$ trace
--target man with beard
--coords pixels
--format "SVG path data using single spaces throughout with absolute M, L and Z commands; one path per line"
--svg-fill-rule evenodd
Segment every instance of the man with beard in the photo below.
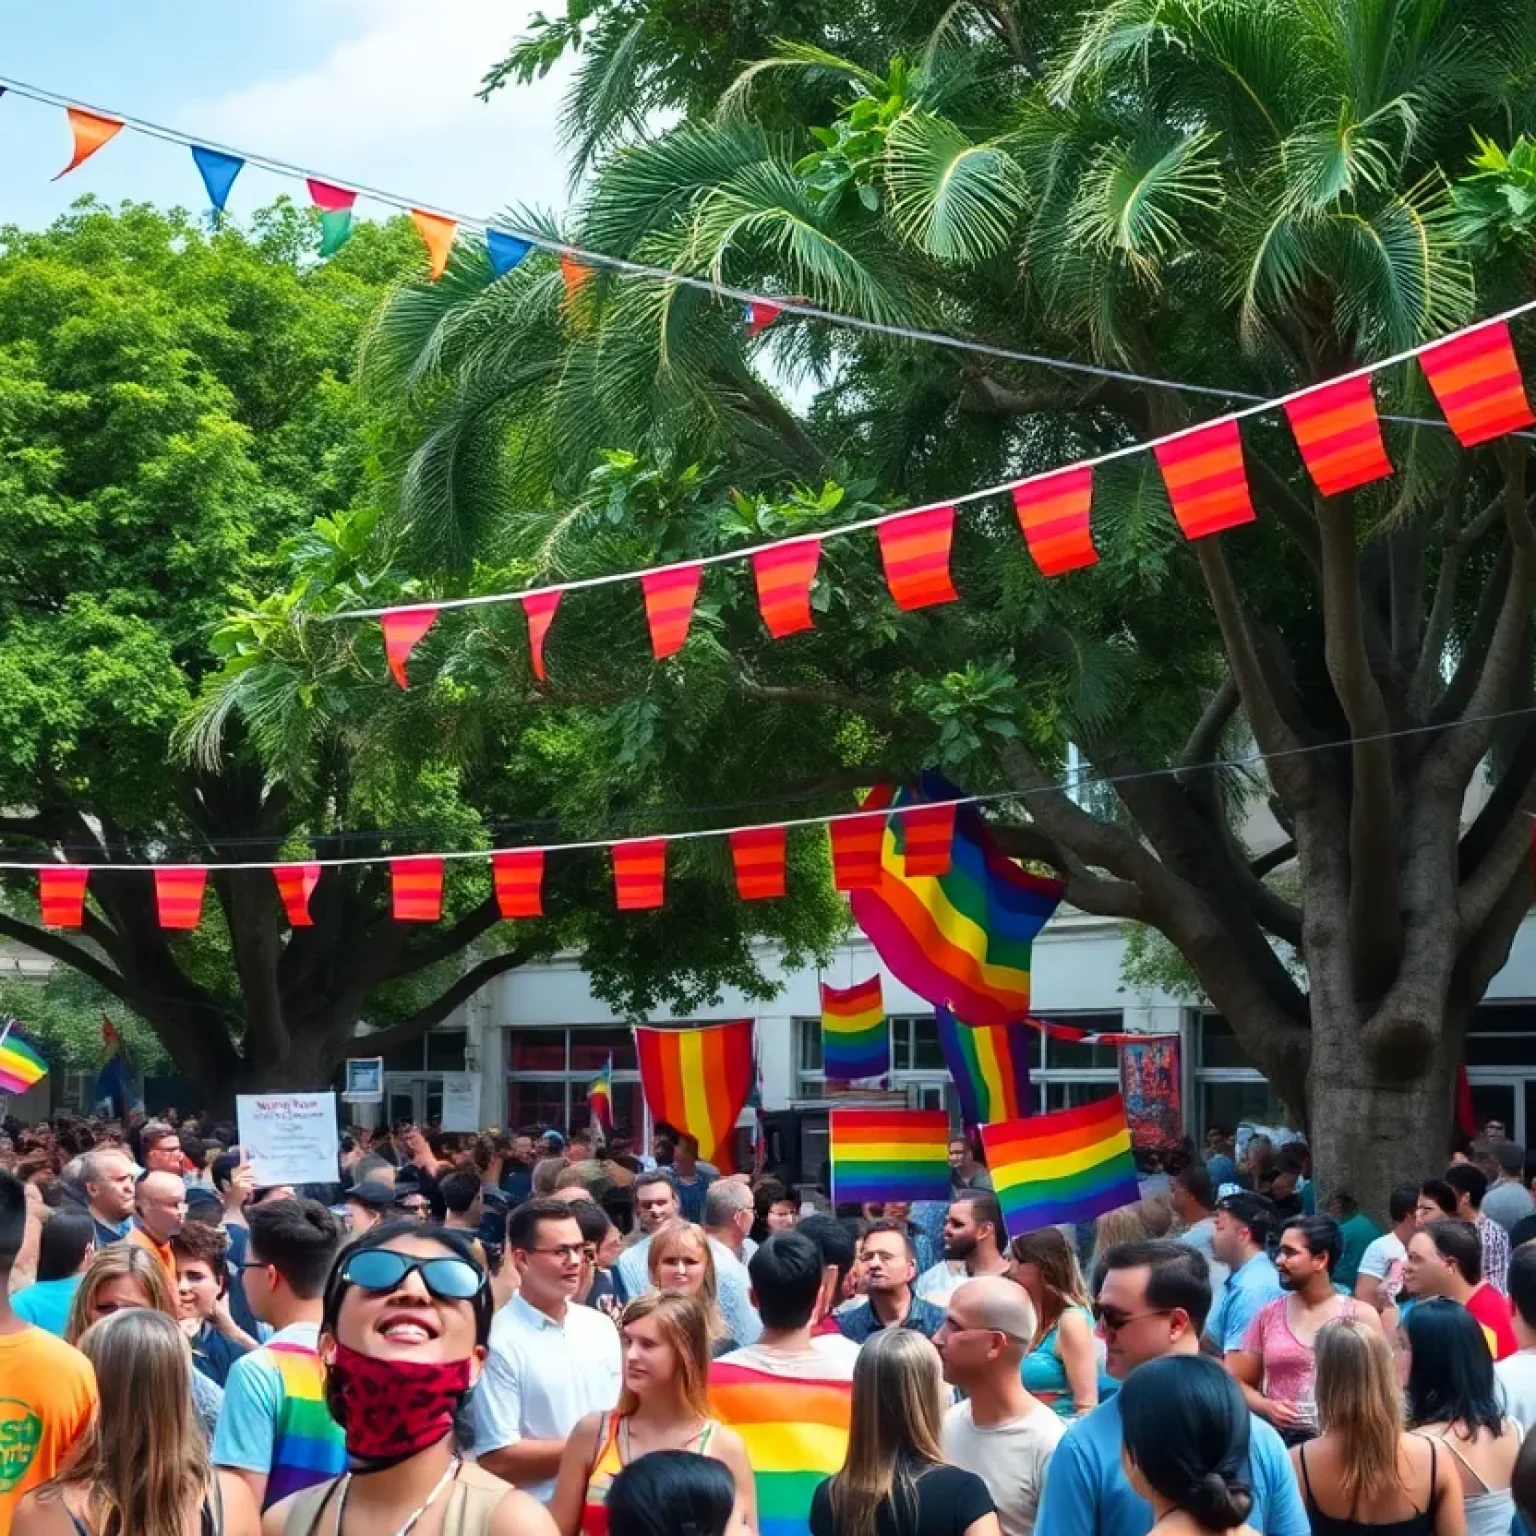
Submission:
M 1251 1411 L 1269 1420 L 1292 1446 L 1318 1434 L 1315 1394 L 1315 1349 L 1318 1330 L 1334 1320 L 1353 1320 L 1372 1331 L 1381 1332 L 1381 1322 L 1374 1308 L 1335 1291 L 1331 1275 L 1343 1245 L 1338 1223 L 1331 1216 L 1294 1217 L 1282 1230 L 1275 1262 L 1283 1294 L 1263 1306 L 1250 1324 L 1242 1348 L 1226 1357 L 1229 1371 L 1239 1383 Z
M 966 1189 L 957 1194 L 951 1202 L 942 1235 L 944 1259 L 919 1276 L 915 1294 L 939 1308 L 946 1307 L 954 1291 L 969 1277 L 1006 1274 L 1010 1265 L 1002 1252 L 1006 1239 L 1000 1208 L 995 1195 L 987 1189 Z
M 912 1283 L 917 1272 L 912 1241 L 902 1222 L 882 1219 L 872 1223 L 865 1232 L 860 1249 L 864 1270 L 866 1299 L 836 1316 L 837 1325 L 844 1336 L 861 1344 L 886 1327 L 908 1328 L 933 1338 L 946 1319 L 943 1311 L 913 1294 Z

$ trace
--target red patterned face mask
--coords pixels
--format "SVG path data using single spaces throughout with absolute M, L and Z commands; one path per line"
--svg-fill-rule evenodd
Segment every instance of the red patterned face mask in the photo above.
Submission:
M 371 1470 L 393 1465 L 439 1442 L 452 1431 L 454 1418 L 471 1385 L 469 1360 L 435 1363 L 383 1360 L 354 1351 L 337 1341 L 328 1372 L 327 1394 L 343 1409 L 348 1456 Z

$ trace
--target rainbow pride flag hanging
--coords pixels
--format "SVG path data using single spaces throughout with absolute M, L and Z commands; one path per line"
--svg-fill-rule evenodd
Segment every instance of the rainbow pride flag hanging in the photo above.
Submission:
M 950 1191 L 950 1171 L 947 1155 L 950 1125 L 945 1111 L 896 1109 L 833 1109 L 829 1115 L 829 1152 L 831 1171 L 831 1198 L 833 1202 L 946 1201 Z
M 12 1095 L 23 1093 L 47 1075 L 50 1068 L 37 1049 L 11 1019 L 0 1033 L 0 1091 Z
M 700 1159 L 717 1165 L 723 1173 L 733 1172 L 731 1136 L 754 1084 L 756 1071 L 752 1020 L 716 1024 L 663 1028 L 638 1025 L 635 1030 L 642 1089 L 653 1118 L 697 1138 Z
M 1030 1092 L 1030 1052 L 1037 1039 L 1030 1024 L 1004 1024 L 972 1026 L 960 1022 L 948 1008 L 940 1006 L 934 1010 L 939 1040 L 949 1072 L 958 1094 L 963 1122 L 972 1127 L 1020 1119 L 1032 1114 L 1035 1104 Z
M 878 883 L 848 891 L 854 917 L 896 978 L 935 1006 L 947 1006 L 973 1026 L 1022 1022 L 1030 1008 L 1030 966 L 1033 940 L 1059 905 L 1064 887 L 1058 882 L 1028 874 L 1004 855 L 974 806 L 957 806 L 950 868 L 942 875 L 917 878 L 906 873 L 902 816 L 888 819 L 881 850 L 881 877 Z M 918 801 L 936 803 L 955 799 L 959 792 L 939 775 L 925 774 L 917 791 L 878 785 L 865 802 L 866 811 Z
M 1124 1102 L 1119 1094 L 1088 1105 L 980 1128 L 987 1162 L 1010 1239 L 1055 1224 L 1085 1222 L 1140 1199 Z
M 822 1005 L 822 1048 L 824 1073 L 828 1081 L 842 1083 L 887 1076 L 890 1069 L 890 1029 L 884 1006 L 879 974 L 848 988 L 836 988 L 824 982 L 820 986 Z
M 614 1127 L 613 1106 L 612 1059 L 611 1054 L 602 1070 L 588 1084 L 588 1105 L 592 1122 L 605 1138 L 612 1136 Z

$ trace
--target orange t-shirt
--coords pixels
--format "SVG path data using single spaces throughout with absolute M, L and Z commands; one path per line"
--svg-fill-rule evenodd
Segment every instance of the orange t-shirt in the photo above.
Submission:
M 9 1530 L 16 1506 L 26 1492 L 53 1476 L 90 1423 L 98 1400 L 91 1363 L 77 1350 L 39 1327 L 28 1326 L 12 1334 L 0 1334 L 0 1531 Z
M 169 1243 L 160 1244 L 144 1229 L 136 1225 L 128 1233 L 127 1240 L 155 1256 L 167 1273 L 174 1297 L 177 1284 L 177 1271 L 174 1253 Z

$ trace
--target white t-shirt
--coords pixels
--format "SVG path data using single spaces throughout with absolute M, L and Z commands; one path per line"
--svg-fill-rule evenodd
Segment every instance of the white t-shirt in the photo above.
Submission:
M 964 1261 L 940 1259 L 919 1276 L 914 1288 L 914 1294 L 944 1309 L 954 1292 L 968 1278 Z
M 1505 1411 L 1527 1432 L 1536 1427 L 1536 1350 L 1524 1349 L 1495 1364 L 1494 1369 Z
M 1383 1283 L 1389 1301 L 1395 1301 L 1403 1283 L 1406 1254 L 1405 1246 L 1394 1232 L 1389 1231 L 1371 1242 L 1364 1251 L 1359 1265 L 1358 1274 L 1373 1277 Z
M 1050 1459 L 1067 1426 L 1057 1414 L 1038 1402 L 1024 1416 L 998 1425 L 980 1427 L 973 1422 L 971 1401 L 962 1401 L 947 1410 L 942 1429 L 942 1448 L 947 1463 L 973 1473 L 983 1480 L 995 1504 L 1003 1536 L 1032 1536 Z
M 621 1386 L 622 1365 L 619 1332 L 610 1319 L 594 1309 L 574 1303 L 567 1306 L 564 1323 L 557 1323 L 516 1294 L 496 1314 L 492 1325 L 485 1369 L 472 1397 L 477 1456 L 524 1440 L 564 1440 L 585 1414 L 610 1411 L 616 1406 Z M 555 1479 L 523 1485 L 528 1493 L 546 1503 L 553 1494 Z

